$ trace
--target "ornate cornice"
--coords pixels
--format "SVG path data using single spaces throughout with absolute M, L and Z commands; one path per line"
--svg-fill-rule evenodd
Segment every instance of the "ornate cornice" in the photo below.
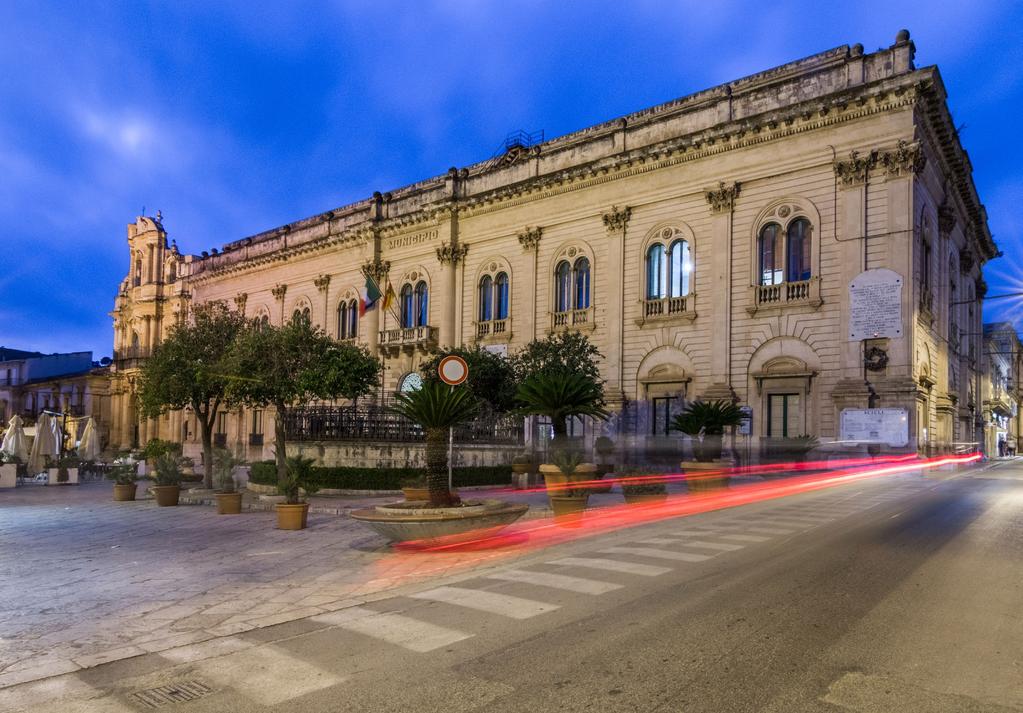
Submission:
M 466 255 L 470 246 L 450 243 L 444 243 L 436 249 L 437 260 L 443 265 L 449 264 L 457 265 Z
M 236 306 L 237 312 L 244 313 L 247 302 L 248 294 L 243 292 L 239 292 L 234 298 L 234 302 Z
M 734 208 L 735 199 L 740 195 L 741 186 L 739 182 L 734 182 L 730 185 L 726 185 L 725 181 L 720 181 L 717 188 L 705 191 L 705 198 L 710 205 L 712 212 L 717 213 L 731 212 Z
M 527 227 L 522 231 L 517 234 L 518 241 L 524 250 L 537 250 L 542 237 L 542 227 Z
M 878 150 L 872 150 L 864 154 L 857 150 L 852 150 L 849 155 L 849 159 L 845 161 L 835 160 L 833 165 L 836 176 L 844 186 L 849 187 L 863 184 L 868 180 L 870 172 L 878 163 Z
M 279 301 L 283 301 L 285 297 L 287 290 L 287 284 L 278 284 L 270 290 L 275 300 Z
M 331 277 L 329 274 L 322 274 L 314 279 L 314 285 L 318 291 L 322 293 L 327 291 L 330 285 Z
M 376 258 L 365 263 L 360 268 L 363 275 L 374 280 L 379 285 L 385 279 L 389 272 L 391 264 L 390 261 L 382 260 Z
M 885 170 L 886 177 L 891 178 L 901 177 L 908 174 L 916 174 L 923 170 L 926 164 L 926 156 L 923 151 L 920 142 L 909 143 L 901 139 L 894 150 L 887 151 L 881 154 L 880 161 Z
M 603 214 L 603 222 L 608 233 L 620 233 L 624 232 L 631 217 L 631 207 L 626 206 L 621 208 L 613 205 L 609 212 Z

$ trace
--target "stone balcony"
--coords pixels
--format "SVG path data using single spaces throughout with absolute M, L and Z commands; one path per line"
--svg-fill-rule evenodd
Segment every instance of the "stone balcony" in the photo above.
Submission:
M 505 342 L 510 340 L 511 336 L 511 318 L 484 321 L 475 323 L 476 337 L 476 341 L 487 342 Z
M 759 312 L 779 310 L 791 307 L 810 307 L 815 309 L 823 303 L 820 293 L 820 277 L 814 277 L 807 280 L 787 282 L 771 285 L 754 285 L 750 287 L 750 305 L 746 310 L 752 315 Z
M 643 301 L 642 316 L 636 320 L 637 324 L 642 325 L 648 322 L 689 322 L 696 318 L 695 304 L 696 294 L 688 294 L 690 295 L 649 299 Z
M 417 327 L 399 328 L 383 330 L 379 333 L 379 345 L 381 349 L 393 352 L 404 351 L 413 351 L 417 349 L 428 350 L 436 345 L 437 337 L 437 330 L 430 326 L 419 326 Z
M 551 313 L 550 332 L 573 330 L 590 330 L 595 329 L 595 311 L 593 307 L 584 309 L 580 309 Z

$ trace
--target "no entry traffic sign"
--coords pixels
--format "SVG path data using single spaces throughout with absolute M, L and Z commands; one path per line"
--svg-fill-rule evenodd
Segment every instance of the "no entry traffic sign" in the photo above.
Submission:
M 455 355 L 447 355 L 438 363 L 438 374 L 441 380 L 448 385 L 455 386 L 464 382 L 468 376 L 468 363 L 462 358 Z

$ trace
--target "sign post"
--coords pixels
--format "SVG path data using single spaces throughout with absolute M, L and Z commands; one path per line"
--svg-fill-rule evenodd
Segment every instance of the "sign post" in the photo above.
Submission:
M 438 365 L 438 377 L 446 384 L 453 388 L 465 382 L 468 376 L 468 364 L 462 357 L 455 355 L 447 355 L 441 359 Z M 449 430 L 448 467 L 448 488 L 449 492 L 453 490 L 453 426 Z

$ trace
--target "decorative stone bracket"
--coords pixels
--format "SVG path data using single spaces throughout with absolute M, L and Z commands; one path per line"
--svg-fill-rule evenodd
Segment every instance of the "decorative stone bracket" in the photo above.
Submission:
M 363 275 L 372 279 L 379 284 L 382 282 L 389 272 L 391 264 L 390 261 L 383 261 L 377 258 L 363 264 L 360 269 Z
M 895 148 L 887 151 L 872 150 L 864 154 L 857 150 L 851 151 L 847 161 L 836 160 L 833 165 L 836 176 L 844 186 L 849 187 L 863 184 L 869 179 L 871 171 L 878 166 L 882 167 L 888 179 L 919 173 L 926 166 L 926 156 L 919 141 L 911 143 L 900 139 Z
M 523 231 L 517 234 L 518 241 L 524 250 L 537 250 L 542 237 L 542 227 L 526 227 Z
M 619 233 L 623 233 L 631 216 L 631 208 L 627 206 L 622 208 L 616 206 L 612 206 L 611 210 L 603 215 L 603 222 L 608 233 L 610 234 Z
M 878 161 L 878 151 L 873 150 L 862 156 L 858 150 L 852 150 L 849 155 L 849 159 L 845 161 L 836 160 L 833 165 L 836 176 L 841 182 L 843 186 L 849 187 L 866 183 L 870 172 L 876 165 Z
M 271 289 L 271 293 L 276 301 L 283 301 L 285 297 L 287 290 L 287 284 L 278 284 L 273 288 Z
M 450 243 L 445 243 L 436 249 L 437 258 L 442 265 L 451 264 L 452 266 L 456 265 L 464 259 L 469 249 L 469 245 L 458 245 Z
M 740 195 L 741 186 L 739 182 L 734 182 L 730 185 L 726 185 L 725 181 L 720 181 L 717 188 L 705 191 L 705 196 L 707 201 L 710 205 L 713 213 L 720 213 L 731 212 L 734 208 L 735 199 Z
M 236 306 L 237 311 L 244 313 L 248 297 L 247 293 L 242 292 L 237 294 L 234 298 L 234 302 Z
M 313 281 L 315 286 L 319 292 L 326 292 L 329 287 L 331 279 L 330 275 L 326 274 L 322 274 Z

